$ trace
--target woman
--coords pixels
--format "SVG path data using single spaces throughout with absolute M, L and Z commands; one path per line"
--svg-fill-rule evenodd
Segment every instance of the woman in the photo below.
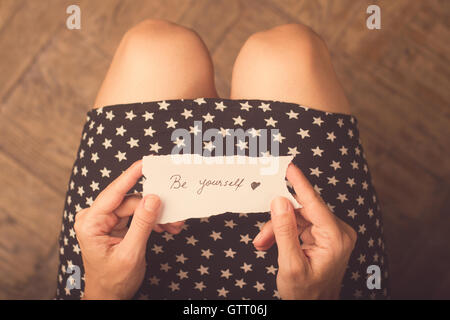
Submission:
M 94 298 L 101 299 L 138 298 L 161 299 L 258 299 L 383 298 L 388 296 L 387 266 L 382 235 L 381 213 L 360 142 L 356 120 L 350 113 L 349 104 L 333 69 L 326 46 L 319 36 L 303 25 L 289 24 L 253 34 L 243 45 L 233 68 L 230 99 L 219 98 L 215 88 L 212 62 L 204 43 L 194 31 L 166 21 L 148 20 L 129 30 L 122 40 L 99 92 L 93 109 L 88 113 L 78 154 L 69 183 L 60 242 L 60 269 L 57 297 L 63 299 Z M 136 161 L 149 154 L 169 154 L 173 146 L 170 136 L 172 128 L 186 128 L 195 134 L 194 121 L 202 121 L 204 129 L 241 127 L 245 130 L 277 127 L 281 132 L 280 155 L 294 155 L 293 164 L 288 167 L 287 177 L 304 209 L 295 212 L 287 198 L 273 199 L 270 213 L 260 214 L 227 213 L 206 219 L 195 219 L 164 225 L 154 225 L 161 205 L 156 194 L 143 199 L 125 194 L 142 191 L 141 176 L 142 163 Z M 366 280 L 373 267 L 381 272 L 381 285 L 370 286 Z M 68 284 L 76 282 L 71 272 L 73 264 L 81 267 L 81 288 Z

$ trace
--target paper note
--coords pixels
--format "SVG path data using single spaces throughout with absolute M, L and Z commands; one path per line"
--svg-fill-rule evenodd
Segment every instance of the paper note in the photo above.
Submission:
M 277 196 L 283 196 L 289 199 L 295 208 L 301 207 L 288 190 L 285 178 L 287 166 L 294 156 L 266 157 L 228 156 L 204 157 L 196 154 L 182 155 L 153 155 L 143 157 L 143 174 L 145 178 L 143 189 L 143 195 L 152 194 L 158 195 L 162 202 L 161 211 L 158 222 L 162 224 L 184 220 L 191 218 L 202 218 L 227 212 L 240 213 L 256 213 L 269 212 L 272 199 Z

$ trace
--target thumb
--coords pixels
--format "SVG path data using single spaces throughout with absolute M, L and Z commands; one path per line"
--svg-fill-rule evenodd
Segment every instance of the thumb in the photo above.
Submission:
M 300 255 L 305 258 L 300 246 L 297 230 L 297 224 L 293 206 L 287 198 L 281 197 L 277 197 L 272 200 L 271 207 L 271 218 L 273 226 L 273 230 L 278 248 L 279 261 L 287 261 L 294 255 Z
M 141 199 L 135 211 L 129 228 L 124 238 L 120 244 L 127 249 L 124 250 L 132 250 L 145 251 L 148 239 L 149 236 L 156 223 L 158 217 L 159 209 L 161 202 L 158 196 L 154 195 L 148 195 Z

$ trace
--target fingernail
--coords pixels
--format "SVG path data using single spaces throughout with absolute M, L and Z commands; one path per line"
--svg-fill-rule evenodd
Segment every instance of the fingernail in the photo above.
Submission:
M 276 215 L 288 213 L 289 205 L 288 200 L 285 199 L 281 197 L 279 197 L 274 200 L 274 201 L 272 213 Z
M 257 240 L 258 242 L 261 237 L 261 233 L 258 233 L 258 234 L 254 239 L 252 242 L 253 243 L 257 242 Z
M 144 207 L 146 211 L 153 211 L 157 210 L 160 204 L 160 198 L 154 195 L 149 195 L 151 196 L 147 197 L 144 203 Z

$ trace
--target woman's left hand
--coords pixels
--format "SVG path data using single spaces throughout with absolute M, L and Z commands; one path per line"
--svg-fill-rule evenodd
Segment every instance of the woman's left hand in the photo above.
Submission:
M 74 227 L 81 251 L 85 273 L 85 282 L 84 299 L 131 299 L 142 283 L 145 274 L 146 262 L 145 254 L 148 237 L 156 225 L 160 204 L 159 198 L 154 195 L 148 195 L 144 198 L 136 197 L 125 197 L 126 193 L 133 187 L 142 175 L 142 161 L 137 161 L 124 172 L 99 194 L 90 208 L 84 209 L 77 213 Z M 129 228 L 126 227 L 131 214 L 133 218 Z

